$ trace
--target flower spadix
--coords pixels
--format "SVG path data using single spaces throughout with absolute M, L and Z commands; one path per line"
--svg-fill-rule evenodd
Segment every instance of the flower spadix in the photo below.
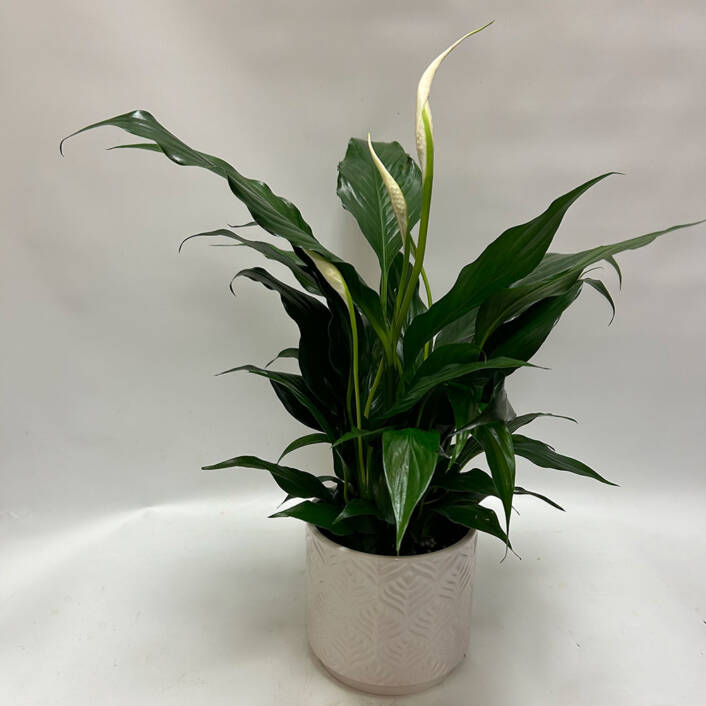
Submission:
M 312 251 L 305 251 L 311 259 L 317 269 L 326 280 L 331 287 L 340 295 L 346 304 L 349 304 L 350 298 L 350 294 L 348 288 L 342 275 L 338 268 L 332 263 L 317 253 Z
M 373 161 L 381 177 L 389 197 L 393 211 L 397 221 L 401 237 L 403 242 L 406 240 L 408 227 L 408 210 L 406 201 L 404 196 L 402 190 L 385 166 L 376 153 L 372 143 L 370 133 L 368 133 L 368 146 Z
M 493 21 L 468 33 L 457 40 L 431 62 L 423 73 L 418 84 L 417 93 L 415 133 L 416 137 L 416 143 L 419 160 L 423 174 L 426 168 L 426 159 L 428 150 L 427 137 L 427 131 L 425 127 L 425 118 L 428 125 L 428 130 L 430 137 L 432 133 L 431 113 L 428 102 L 432 83 L 436 72 L 446 56 L 464 40 L 488 27 Z

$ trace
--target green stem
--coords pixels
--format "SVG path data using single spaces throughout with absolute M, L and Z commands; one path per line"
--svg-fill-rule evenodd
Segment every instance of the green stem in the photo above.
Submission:
M 396 319 L 402 302 L 402 296 L 405 290 L 409 264 L 410 248 L 413 248 L 416 253 L 416 247 L 413 242 L 411 237 L 411 233 L 408 232 L 404 240 L 403 262 L 400 277 L 393 316 L 393 323 Z
M 433 176 L 433 155 L 434 151 L 432 133 L 428 114 L 426 108 L 422 114 L 427 144 L 426 162 L 422 192 L 422 206 L 417 250 L 412 271 L 393 330 L 392 340 L 396 341 L 399 337 L 403 323 L 406 317 L 422 269 L 426 246 L 432 190 Z
M 351 328 L 353 351 L 353 359 L 352 363 L 353 371 L 353 381 L 355 405 L 356 425 L 358 429 L 362 429 L 362 411 L 360 397 L 359 368 L 359 347 L 357 322 L 355 310 L 350 292 L 344 280 L 342 280 L 345 292 Z M 361 490 L 364 496 L 367 496 L 367 481 L 362 439 L 358 436 L 357 441 L 357 447 L 361 481 Z
M 368 397 L 364 411 L 364 416 L 367 418 L 370 412 L 375 393 L 376 392 L 381 380 L 384 367 L 384 360 L 381 360 L 379 365 L 372 385 L 369 392 Z

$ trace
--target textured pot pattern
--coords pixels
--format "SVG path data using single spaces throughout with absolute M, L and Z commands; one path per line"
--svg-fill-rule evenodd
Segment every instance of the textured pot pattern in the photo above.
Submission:
M 420 691 L 440 681 L 462 661 L 469 643 L 471 602 L 477 540 L 477 532 L 471 532 L 451 547 L 432 553 L 408 557 L 392 557 L 363 553 L 343 547 L 328 539 L 315 527 L 307 525 L 307 632 L 312 651 L 336 678 L 359 689 L 380 694 L 402 694 Z

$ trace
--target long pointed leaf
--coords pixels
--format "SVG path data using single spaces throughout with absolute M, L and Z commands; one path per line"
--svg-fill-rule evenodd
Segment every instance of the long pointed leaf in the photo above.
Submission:
M 414 360 L 420 349 L 434 334 L 478 305 L 492 293 L 517 281 L 529 274 L 538 266 L 546 252 L 568 208 L 589 188 L 612 173 L 607 173 L 591 180 L 555 200 L 543 213 L 527 223 L 508 229 L 486 248 L 476 260 L 463 268 L 451 289 L 426 312 L 415 319 L 405 335 L 404 344 L 405 360 Z
M 199 233 L 189 236 L 183 240 L 179 247 L 180 252 L 185 243 L 191 239 L 203 237 L 223 237 L 237 241 L 237 244 L 253 249 L 263 254 L 266 258 L 280 263 L 289 268 L 299 283 L 308 291 L 316 295 L 321 293 L 313 278 L 307 273 L 303 266 L 304 264 L 294 252 L 283 250 L 267 242 L 250 240 L 228 229 L 215 229 L 215 230 Z
M 314 497 L 324 500 L 331 500 L 331 494 L 318 477 L 295 468 L 283 466 L 269 462 L 254 456 L 242 455 L 214 464 L 202 467 L 202 470 L 218 470 L 238 467 L 245 468 L 250 468 L 269 471 L 280 488 L 293 497 L 308 498 Z
M 507 535 L 500 525 L 494 510 L 472 503 L 461 504 L 451 503 L 437 506 L 430 509 L 457 524 L 490 534 L 502 540 L 511 549 L 511 545 Z
M 540 441 L 513 433 L 512 438 L 515 453 L 529 460 L 536 465 L 545 468 L 553 469 L 570 472 L 575 474 L 592 478 L 606 484 L 615 486 L 618 485 L 609 481 L 582 462 L 557 452 L 550 446 Z
M 63 140 L 60 145 L 63 155 L 63 144 L 69 138 L 89 130 L 105 126 L 114 126 L 134 135 L 154 141 L 157 149 L 143 145 L 126 145 L 125 148 L 159 150 L 178 165 L 204 168 L 226 179 L 232 191 L 246 206 L 257 224 L 273 235 L 285 238 L 294 246 L 317 252 L 336 264 L 343 273 L 354 300 L 378 332 L 384 336 L 385 327 L 379 298 L 373 290 L 369 288 L 350 264 L 342 260 L 325 248 L 313 235 L 310 227 L 303 218 L 297 207 L 285 198 L 275 195 L 264 182 L 245 177 L 229 164 L 220 158 L 192 149 L 160 124 L 147 110 L 137 110 L 94 123 L 73 133 Z
M 330 443 L 328 435 L 321 433 L 315 433 L 302 436 L 296 439 L 289 444 L 288 444 L 279 457 L 278 462 L 280 462 L 285 456 L 294 451 L 307 446 L 324 443 Z
M 583 269 L 602 260 L 606 260 L 610 262 L 610 258 L 616 254 L 629 250 L 639 249 L 655 241 L 659 237 L 678 230 L 695 226 L 705 222 L 704 220 L 693 222 L 685 223 L 615 243 L 596 247 L 573 254 L 547 253 L 538 267 L 517 284 L 522 285 L 555 276 L 565 272 L 579 268 Z
M 329 358 L 327 331 L 331 317 L 330 311 L 319 301 L 279 281 L 262 268 L 249 268 L 238 273 L 236 277 L 241 276 L 252 280 L 279 294 L 286 312 L 299 327 L 298 360 L 300 369 L 308 387 L 316 397 L 331 410 L 335 410 L 345 392 L 346 380 L 342 379 Z
M 411 382 L 406 392 L 389 408 L 380 415 L 381 419 L 388 418 L 409 409 L 426 394 L 441 384 L 463 376 L 482 371 L 493 370 L 511 369 L 524 366 L 537 367 L 523 361 L 502 357 L 464 364 L 450 364 L 430 374 L 424 374 L 422 370 L 423 366 Z
M 428 487 L 432 477 L 438 456 L 440 437 L 439 432 L 410 428 L 401 430 L 392 430 L 384 433 L 382 441 L 384 474 L 392 505 L 396 522 L 396 550 L 399 555 L 401 543 L 410 520 L 412 512 Z
M 235 372 L 246 371 L 252 374 L 267 378 L 271 381 L 280 399 L 293 416 L 306 425 L 321 430 L 333 438 L 335 433 L 330 422 L 312 398 L 311 393 L 302 377 L 294 374 L 270 370 L 247 364 L 229 369 L 218 374 L 223 375 Z M 283 393 L 284 388 L 302 408 L 306 409 L 311 416 L 313 423 L 307 423 L 302 416 L 295 414 L 286 402 L 289 397 Z
M 513 439 L 507 426 L 504 422 L 494 422 L 475 428 L 473 434 L 484 450 L 488 464 L 490 468 L 494 484 L 497 490 L 505 511 L 506 528 L 509 528 L 510 518 L 512 507 L 512 500 L 515 484 L 515 459 L 513 447 Z
M 354 530 L 346 525 L 346 523 L 337 520 L 339 513 L 339 507 L 331 503 L 321 502 L 305 501 L 294 506 L 273 514 L 269 516 L 270 518 L 293 517 L 304 521 L 329 531 L 338 536 L 343 536 L 352 534 Z

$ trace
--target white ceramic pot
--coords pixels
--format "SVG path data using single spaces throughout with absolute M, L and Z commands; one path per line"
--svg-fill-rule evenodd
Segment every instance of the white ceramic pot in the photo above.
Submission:
M 312 652 L 336 679 L 359 690 L 382 695 L 400 695 L 422 691 L 440 682 L 463 660 L 469 643 L 472 589 L 478 533 L 473 530 L 452 546 L 432 553 L 403 557 L 375 555 L 346 548 L 325 537 L 316 527 L 307 524 L 307 633 Z

